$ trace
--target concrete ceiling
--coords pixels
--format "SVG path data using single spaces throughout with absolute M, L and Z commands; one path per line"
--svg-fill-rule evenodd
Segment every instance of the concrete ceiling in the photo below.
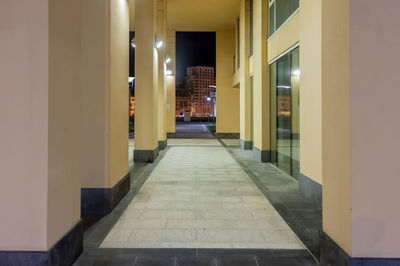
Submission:
M 167 12 L 168 28 L 180 31 L 213 31 L 219 29 L 226 29 L 235 27 L 236 20 L 239 15 L 239 0 L 167 0 Z

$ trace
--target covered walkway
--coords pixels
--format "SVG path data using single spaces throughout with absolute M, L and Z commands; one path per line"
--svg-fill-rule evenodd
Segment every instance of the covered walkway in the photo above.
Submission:
M 76 265 L 96 265 L 105 261 L 112 263 L 124 263 L 136 265 L 243 265 L 281 265 L 314 265 L 314 260 L 306 247 L 265 196 L 265 191 L 261 191 L 249 176 L 243 167 L 246 162 L 235 155 L 239 152 L 246 158 L 246 152 L 240 149 L 236 140 L 198 139 L 170 139 L 167 148 L 154 165 L 136 163 L 131 171 L 133 185 L 129 194 L 113 212 L 110 216 L 106 216 L 86 232 L 84 252 Z M 272 171 L 270 175 L 273 180 L 278 175 Z M 288 188 L 286 184 L 281 187 L 281 192 Z M 259 175 L 263 170 L 258 168 Z

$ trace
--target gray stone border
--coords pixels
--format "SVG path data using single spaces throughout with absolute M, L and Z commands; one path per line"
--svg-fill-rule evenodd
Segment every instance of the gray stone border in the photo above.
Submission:
M 218 139 L 239 139 L 240 137 L 240 133 L 215 133 L 215 137 Z
M 253 141 L 245 141 L 241 139 L 240 140 L 240 146 L 245 150 L 252 150 L 253 148 Z
M 158 146 L 153 150 L 134 150 L 134 162 L 144 162 L 151 163 L 155 161 L 159 154 L 159 146 Z
M 305 175 L 301 173 L 300 172 L 298 181 L 299 183 L 299 192 L 302 193 L 305 197 L 313 200 L 322 206 L 322 185 L 313 180 Z
M 158 144 L 159 150 L 164 150 L 167 146 L 167 139 L 159 141 L 158 140 Z
M 261 150 L 256 147 L 253 146 L 253 154 L 256 159 L 261 162 L 271 162 L 271 152 L 268 150 Z
M 48 251 L 0 251 L 0 265 L 15 266 L 25 265 L 46 266 L 70 266 L 76 261 L 83 251 L 83 226 L 81 221 L 80 221 L 68 232 Z
M 81 217 L 85 217 L 93 215 L 105 215 L 111 212 L 118 204 L 121 200 L 128 192 L 130 189 L 130 172 L 129 172 L 111 188 L 81 188 Z

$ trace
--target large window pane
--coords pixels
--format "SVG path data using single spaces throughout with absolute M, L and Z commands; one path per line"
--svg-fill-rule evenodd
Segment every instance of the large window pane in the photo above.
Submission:
M 287 54 L 281 58 L 277 62 L 277 84 L 276 101 L 277 111 L 276 109 L 277 117 L 277 161 L 278 165 L 281 169 L 289 174 L 291 173 L 290 164 L 290 154 L 291 119 L 291 114 L 290 75 L 290 54 Z
M 275 3 L 273 3 L 269 8 L 269 36 L 271 36 L 275 31 Z
M 277 0 L 276 3 L 276 28 L 279 28 L 287 19 L 290 15 L 290 0 Z
M 270 104 L 271 108 L 270 112 L 271 116 L 271 161 L 276 163 L 279 168 L 294 177 L 298 179 L 300 162 L 300 101 L 299 97 L 300 85 L 299 52 L 299 48 L 297 48 L 283 56 L 274 63 L 270 65 Z
M 290 14 L 289 16 L 296 11 L 299 7 L 299 0 L 290 0 L 289 5 L 289 14 Z

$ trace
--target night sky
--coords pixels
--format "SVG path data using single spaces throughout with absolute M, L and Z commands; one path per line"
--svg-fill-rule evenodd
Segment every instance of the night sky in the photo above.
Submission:
M 176 84 L 178 85 L 183 82 L 186 74 L 186 68 L 190 66 L 207 66 L 215 68 L 216 62 L 216 37 L 215 32 L 176 32 L 176 72 Z M 130 77 L 135 77 L 134 70 L 134 54 L 135 50 L 129 43 L 130 55 L 129 61 L 130 65 Z M 130 40 L 134 39 L 134 32 L 130 32 Z
M 215 68 L 216 62 L 216 37 L 215 32 L 176 32 L 176 84 L 182 83 L 186 74 L 186 68 L 190 66 L 207 66 Z

